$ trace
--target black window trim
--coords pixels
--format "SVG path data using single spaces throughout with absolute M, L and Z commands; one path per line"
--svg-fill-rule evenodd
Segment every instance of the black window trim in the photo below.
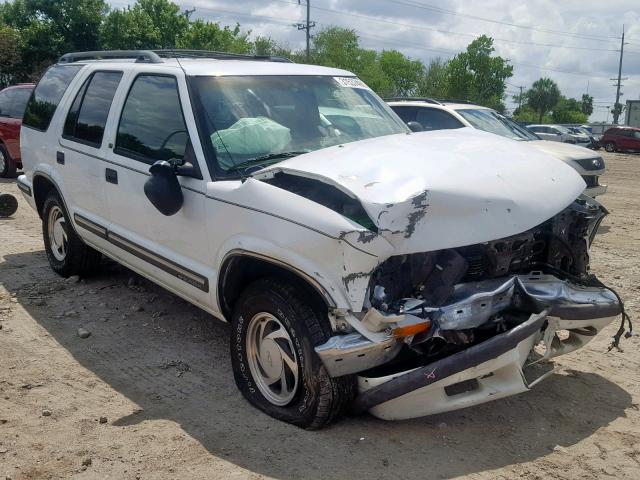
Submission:
M 64 132 L 66 121 L 78 95 L 82 92 L 82 96 L 78 111 L 78 116 L 82 109 L 87 91 L 95 74 L 98 73 L 120 73 L 121 75 L 118 85 L 111 100 L 111 102 L 107 116 L 107 121 L 110 114 L 117 91 L 124 76 L 124 70 L 114 70 L 100 69 L 91 71 L 77 91 L 66 112 L 65 120 L 62 124 L 62 132 L 61 137 L 66 140 L 76 143 L 82 144 L 97 149 L 101 149 L 104 142 L 104 134 L 106 130 L 106 123 L 103 133 L 101 142 L 99 144 L 75 137 L 76 136 L 66 135 Z M 77 127 L 77 117 L 75 122 Z
M 117 144 L 118 135 L 124 110 L 131 93 L 132 88 L 140 77 L 145 76 L 166 77 L 174 79 L 181 113 L 184 125 L 189 136 L 189 142 L 192 142 L 193 149 L 193 141 L 189 132 L 180 95 L 178 77 L 173 74 L 161 73 L 148 71 L 137 73 L 130 83 L 128 90 L 119 113 L 118 121 L 118 125 L 115 132 L 115 137 L 113 140 L 113 153 L 117 155 L 137 161 L 147 165 L 152 165 L 157 161 L 123 148 L 119 148 Z M 199 176 L 201 176 L 200 167 L 197 158 L 195 158 L 195 164 L 193 165 Z M 194 157 L 196 157 L 194 150 Z
M 80 72 L 87 65 L 81 64 L 70 64 L 66 65 L 57 63 L 50 66 L 42 75 L 37 83 L 32 90 L 31 94 L 27 102 L 27 106 L 34 95 L 36 90 L 42 79 L 50 69 L 59 66 L 66 68 L 76 68 L 77 70 L 75 74 L 65 89 L 48 124 L 46 129 L 41 129 L 24 123 L 24 117 L 20 128 L 27 128 L 38 132 L 45 133 L 49 130 L 54 117 L 59 110 L 60 105 L 65 95 L 69 90 L 72 83 L 76 80 L 77 76 Z M 25 107 L 25 114 L 26 112 L 26 105 Z

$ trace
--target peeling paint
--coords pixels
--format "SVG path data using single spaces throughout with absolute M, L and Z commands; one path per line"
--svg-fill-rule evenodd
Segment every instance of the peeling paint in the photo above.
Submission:
M 411 237 L 415 231 L 416 225 L 420 220 L 426 216 L 428 209 L 429 205 L 427 202 L 428 190 L 425 190 L 424 192 L 417 196 L 412 199 L 412 204 L 415 210 L 409 214 L 408 218 L 408 222 L 407 226 L 405 230 L 405 238 Z
M 365 244 L 370 242 L 377 237 L 377 233 L 369 231 L 360 231 L 357 240 L 357 242 Z

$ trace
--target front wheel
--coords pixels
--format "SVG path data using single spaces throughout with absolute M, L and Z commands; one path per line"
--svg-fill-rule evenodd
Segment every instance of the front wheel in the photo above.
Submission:
M 235 381 L 241 392 L 252 405 L 276 418 L 310 430 L 324 427 L 345 411 L 353 398 L 355 390 L 355 379 L 351 376 L 334 378 L 330 377 L 313 347 L 325 342 L 331 334 L 326 325 L 327 321 L 309 305 L 301 291 L 293 285 L 274 278 L 265 278 L 252 283 L 242 294 L 235 307 L 232 320 L 231 354 Z
M 44 202 L 42 218 L 43 238 L 48 259 L 53 270 L 60 275 L 66 277 L 76 274 L 86 274 L 93 270 L 98 264 L 101 258 L 101 254 L 88 246 L 81 240 L 75 232 L 69 220 L 68 214 L 60 197 L 56 192 L 51 192 Z
M 604 147 L 606 151 L 611 153 L 616 151 L 616 147 L 615 143 L 611 142 L 607 142 Z

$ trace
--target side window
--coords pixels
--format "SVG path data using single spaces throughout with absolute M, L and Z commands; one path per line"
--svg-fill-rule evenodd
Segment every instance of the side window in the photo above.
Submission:
M 187 130 L 179 98 L 177 81 L 175 77 L 146 74 L 137 77 L 130 90 L 123 108 L 117 134 L 115 153 L 135 159 L 150 164 L 158 160 L 183 159 L 189 140 Z
M 416 113 L 417 108 L 408 106 L 393 106 L 391 107 L 398 116 L 406 123 L 413 121 L 416 121 Z
M 10 90 L 7 90 L 0 92 L 0 116 L 5 117 L 10 116 L 10 109 L 11 103 Z
M 425 130 L 432 130 L 451 129 L 462 128 L 464 125 L 449 113 L 442 110 L 426 108 L 420 108 L 417 113 L 416 120 L 423 126 Z
M 12 102 L 10 108 L 10 113 L 11 117 L 15 118 L 22 119 L 25 111 L 26 105 L 31 95 L 32 90 L 27 88 L 22 88 L 18 89 L 14 89 L 12 92 Z
M 87 79 L 77 94 L 66 118 L 63 134 L 64 137 L 97 147 L 101 145 L 107 119 L 113 98 L 122 76 L 122 72 L 97 72 Z
M 55 65 L 49 68 L 39 82 L 27 104 L 24 116 L 23 125 L 39 130 L 43 131 L 47 130 L 57 107 L 65 91 L 75 76 L 84 65 Z

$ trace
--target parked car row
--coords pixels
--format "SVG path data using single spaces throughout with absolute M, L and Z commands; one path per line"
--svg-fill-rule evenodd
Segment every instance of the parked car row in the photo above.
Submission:
M 529 390 L 546 376 L 536 365 L 585 345 L 622 311 L 617 294 L 596 280 L 589 268 L 589 248 L 607 210 L 584 193 L 585 183 L 579 174 L 597 176 L 604 167 L 600 157 L 581 157 L 570 145 L 552 146 L 491 110 L 471 105 L 421 101 L 392 104 L 410 128 L 362 81 L 346 70 L 288 63 L 280 58 L 190 52 L 118 51 L 68 53 L 45 73 L 27 103 L 21 135 L 24 174 L 17 179 L 20 190 L 41 218 L 45 248 L 52 270 L 63 276 L 90 273 L 105 254 L 217 317 L 231 322 L 230 361 L 238 388 L 252 405 L 275 418 L 306 428 L 321 428 L 349 410 L 388 419 L 403 419 L 468 407 Z
M 496 134 L 514 140 L 524 142 L 533 147 L 565 162 L 574 168 L 583 178 L 586 184 L 585 193 L 593 197 L 600 195 L 606 192 L 608 186 L 600 184 L 599 178 L 605 171 L 605 162 L 601 155 L 582 147 L 568 144 L 573 142 L 559 143 L 555 141 L 548 141 L 534 129 L 523 127 L 492 109 L 469 103 L 439 101 L 427 98 L 397 98 L 388 100 L 389 106 L 406 122 L 415 122 L 422 130 L 430 130 L 451 129 L 469 127 Z

